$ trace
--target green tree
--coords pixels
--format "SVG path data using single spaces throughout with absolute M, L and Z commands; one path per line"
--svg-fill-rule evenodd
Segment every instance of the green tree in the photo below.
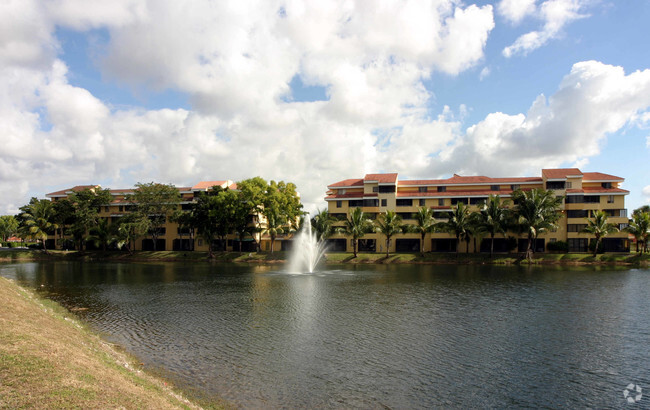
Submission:
M 410 232 L 419 234 L 421 238 L 420 241 L 420 252 L 423 257 L 424 253 L 424 244 L 425 238 L 427 233 L 435 232 L 437 225 L 432 209 L 425 207 L 421 207 L 415 214 L 415 218 L 416 223 L 409 225 L 407 229 Z
M 101 247 L 102 251 L 106 251 L 111 243 L 115 241 L 115 231 L 116 227 L 109 223 L 109 220 L 106 218 L 99 218 L 97 224 L 89 229 L 89 234 L 88 241 L 94 243 L 96 247 Z
M 629 224 L 625 231 L 633 235 L 635 239 L 636 245 L 636 249 L 637 253 L 644 253 L 647 249 L 647 241 L 650 230 L 650 213 L 644 212 L 633 213 L 632 221 L 630 220 Z M 640 249 L 639 247 L 640 243 L 642 245 Z
M 128 196 L 128 201 L 135 206 L 135 214 L 141 219 L 140 224 L 143 225 L 148 224 L 148 231 L 152 238 L 154 252 L 156 249 L 157 241 L 168 218 L 173 212 L 177 210 L 181 199 L 178 189 L 172 185 L 151 182 L 149 183 L 137 183 L 136 188 L 131 195 Z
M 92 188 L 94 189 L 87 189 L 71 194 L 69 200 L 73 206 L 72 232 L 74 237 L 78 244 L 78 249 L 83 251 L 83 245 L 91 227 L 97 227 L 99 210 L 103 206 L 107 205 L 112 201 L 112 197 L 108 189 Z
M 515 204 L 514 211 L 515 222 L 521 232 L 526 232 L 528 241 L 526 255 L 529 261 L 534 253 L 534 244 L 539 234 L 541 234 L 551 229 L 557 229 L 556 223 L 560 217 L 559 211 L 563 198 L 555 196 L 551 190 L 537 189 L 526 191 L 518 190 L 513 192 L 513 200 Z
M 493 258 L 494 246 L 494 238 L 496 234 L 501 234 L 505 235 L 510 217 L 508 208 L 507 210 L 508 201 L 501 201 L 500 195 L 490 195 L 487 201 L 482 204 L 479 215 L 479 222 L 483 229 L 490 237 L 490 258 Z
M 397 234 L 404 232 L 405 228 L 402 224 L 402 219 L 397 213 L 393 211 L 387 210 L 375 221 L 375 227 L 376 231 L 384 235 L 386 239 L 386 257 L 389 258 L 389 252 L 391 237 Z
M 183 239 L 185 230 L 189 232 L 188 233 L 190 244 L 190 250 L 194 249 L 193 242 L 194 244 L 193 232 L 194 232 L 192 212 L 188 210 L 184 210 L 178 209 L 170 214 L 170 221 L 178 224 L 178 233 L 180 241 L 180 246 L 181 250 L 184 250 Z
M 241 200 L 249 209 L 253 216 L 253 223 L 256 229 L 254 231 L 253 235 L 255 235 L 263 231 L 262 225 L 262 221 L 259 217 L 264 206 L 264 202 L 266 195 L 267 187 L 267 183 L 262 177 L 256 177 L 237 182 L 237 188 L 241 194 Z M 260 250 L 260 245 L 255 236 L 252 237 L 255 240 L 258 251 Z
M 460 201 L 456 207 L 452 208 L 452 210 L 449 214 L 447 222 L 441 222 L 438 226 L 441 230 L 453 234 L 456 238 L 456 254 L 458 258 L 461 238 L 462 240 L 469 236 L 470 222 L 470 213 L 468 207 Z
M 58 226 L 53 222 L 54 218 L 54 210 L 52 201 L 44 199 L 40 200 L 36 198 L 32 198 L 29 204 L 20 208 L 19 220 L 21 225 L 23 234 L 33 239 L 41 241 L 45 253 L 48 253 L 46 242 L 48 235 L 54 231 Z
M 334 232 L 334 228 L 333 224 L 337 221 L 328 213 L 327 209 L 322 210 L 318 210 L 315 216 L 311 218 L 310 222 L 312 229 L 315 234 L 318 241 L 324 241 L 330 237 Z
M 120 217 L 116 223 L 115 231 L 115 236 L 116 244 L 119 249 L 125 248 L 132 255 L 133 244 L 136 240 L 146 234 L 150 225 L 148 219 L 144 219 L 133 213 L 129 213 L 124 216 Z
M 67 241 L 65 238 L 65 233 L 71 228 L 75 221 L 75 206 L 67 197 L 53 202 L 54 212 L 55 212 L 54 221 L 58 226 L 58 237 L 61 243 L 63 249 L 67 249 Z
M 359 238 L 363 237 L 367 233 L 371 232 L 373 229 L 373 223 L 364 213 L 361 208 L 354 208 L 345 222 L 345 225 L 341 232 L 347 235 L 352 236 L 354 257 L 357 257 L 358 242 Z
M 601 239 L 611 233 L 618 232 L 618 228 L 612 224 L 607 222 L 608 216 L 604 211 L 597 211 L 594 215 L 593 219 L 588 219 L 588 225 L 583 230 L 583 232 L 592 234 L 596 239 L 593 256 L 595 257 L 598 251 Z
M 3 242 L 7 242 L 7 239 L 13 236 L 18 233 L 19 223 L 15 216 L 11 215 L 4 215 L 0 217 L 0 237 Z

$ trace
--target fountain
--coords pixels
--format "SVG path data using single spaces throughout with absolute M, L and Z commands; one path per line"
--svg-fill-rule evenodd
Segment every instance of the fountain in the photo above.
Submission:
M 315 234 L 312 234 L 311 225 L 308 221 L 293 240 L 293 244 L 289 264 L 288 271 L 294 273 L 313 273 L 314 269 L 323 255 L 326 249 L 325 243 L 318 241 Z

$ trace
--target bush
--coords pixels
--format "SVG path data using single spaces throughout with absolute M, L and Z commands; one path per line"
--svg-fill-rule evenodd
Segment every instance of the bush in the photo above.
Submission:
M 559 252 L 567 253 L 569 249 L 568 244 L 567 242 L 563 241 L 557 241 L 555 242 L 548 242 L 547 247 L 548 251 L 552 251 Z

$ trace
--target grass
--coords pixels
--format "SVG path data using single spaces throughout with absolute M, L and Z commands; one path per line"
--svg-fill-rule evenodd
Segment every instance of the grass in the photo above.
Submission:
M 0 408 L 124 408 L 189 409 L 198 407 L 167 386 L 165 382 L 139 369 L 140 365 L 130 357 L 102 340 L 74 318 L 70 313 L 54 302 L 42 299 L 0 276 L 0 380 Z

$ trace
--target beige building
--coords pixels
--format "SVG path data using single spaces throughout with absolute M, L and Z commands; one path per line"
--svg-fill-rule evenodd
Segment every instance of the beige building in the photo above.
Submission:
M 463 176 L 455 175 L 451 178 L 434 180 L 400 180 L 397 173 L 369 174 L 362 178 L 344 180 L 329 185 L 326 199 L 329 213 L 341 221 L 336 226 L 341 226 L 353 208 L 359 207 L 373 219 L 387 210 L 396 211 L 406 224 L 414 223 L 413 214 L 421 207 L 432 208 L 438 221 L 444 221 L 449 211 L 459 203 L 468 204 L 473 211 L 492 194 L 508 200 L 514 190 L 547 189 L 564 198 L 557 230 L 540 235 L 535 246 L 537 251 L 544 251 L 550 242 L 567 241 L 570 252 L 588 252 L 590 235 L 581 232 L 594 211 L 603 210 L 609 217 L 608 221 L 622 229 L 628 224 L 625 196 L 630 192 L 620 188 L 623 178 L 597 172 L 583 172 L 576 168 L 543 169 L 539 177 L 494 178 L 483 176 Z M 457 250 L 455 237 L 447 233 L 433 233 L 426 236 L 423 250 L 434 252 L 451 252 Z M 418 251 L 420 247 L 420 236 L 416 234 L 400 234 L 388 245 L 392 252 Z M 606 252 L 620 252 L 629 251 L 628 235 L 624 232 L 607 235 L 603 243 Z M 359 245 L 361 251 L 386 252 L 385 236 L 372 232 L 364 236 Z M 330 237 L 331 250 L 352 251 L 352 239 L 340 234 Z M 469 252 L 489 251 L 489 240 L 470 241 Z M 495 251 L 507 251 L 511 246 L 506 238 L 500 237 L 495 240 Z M 521 250 L 527 245 L 524 238 L 513 233 L 507 233 L 518 240 L 517 247 Z M 459 252 L 467 251 L 466 242 L 461 242 Z

